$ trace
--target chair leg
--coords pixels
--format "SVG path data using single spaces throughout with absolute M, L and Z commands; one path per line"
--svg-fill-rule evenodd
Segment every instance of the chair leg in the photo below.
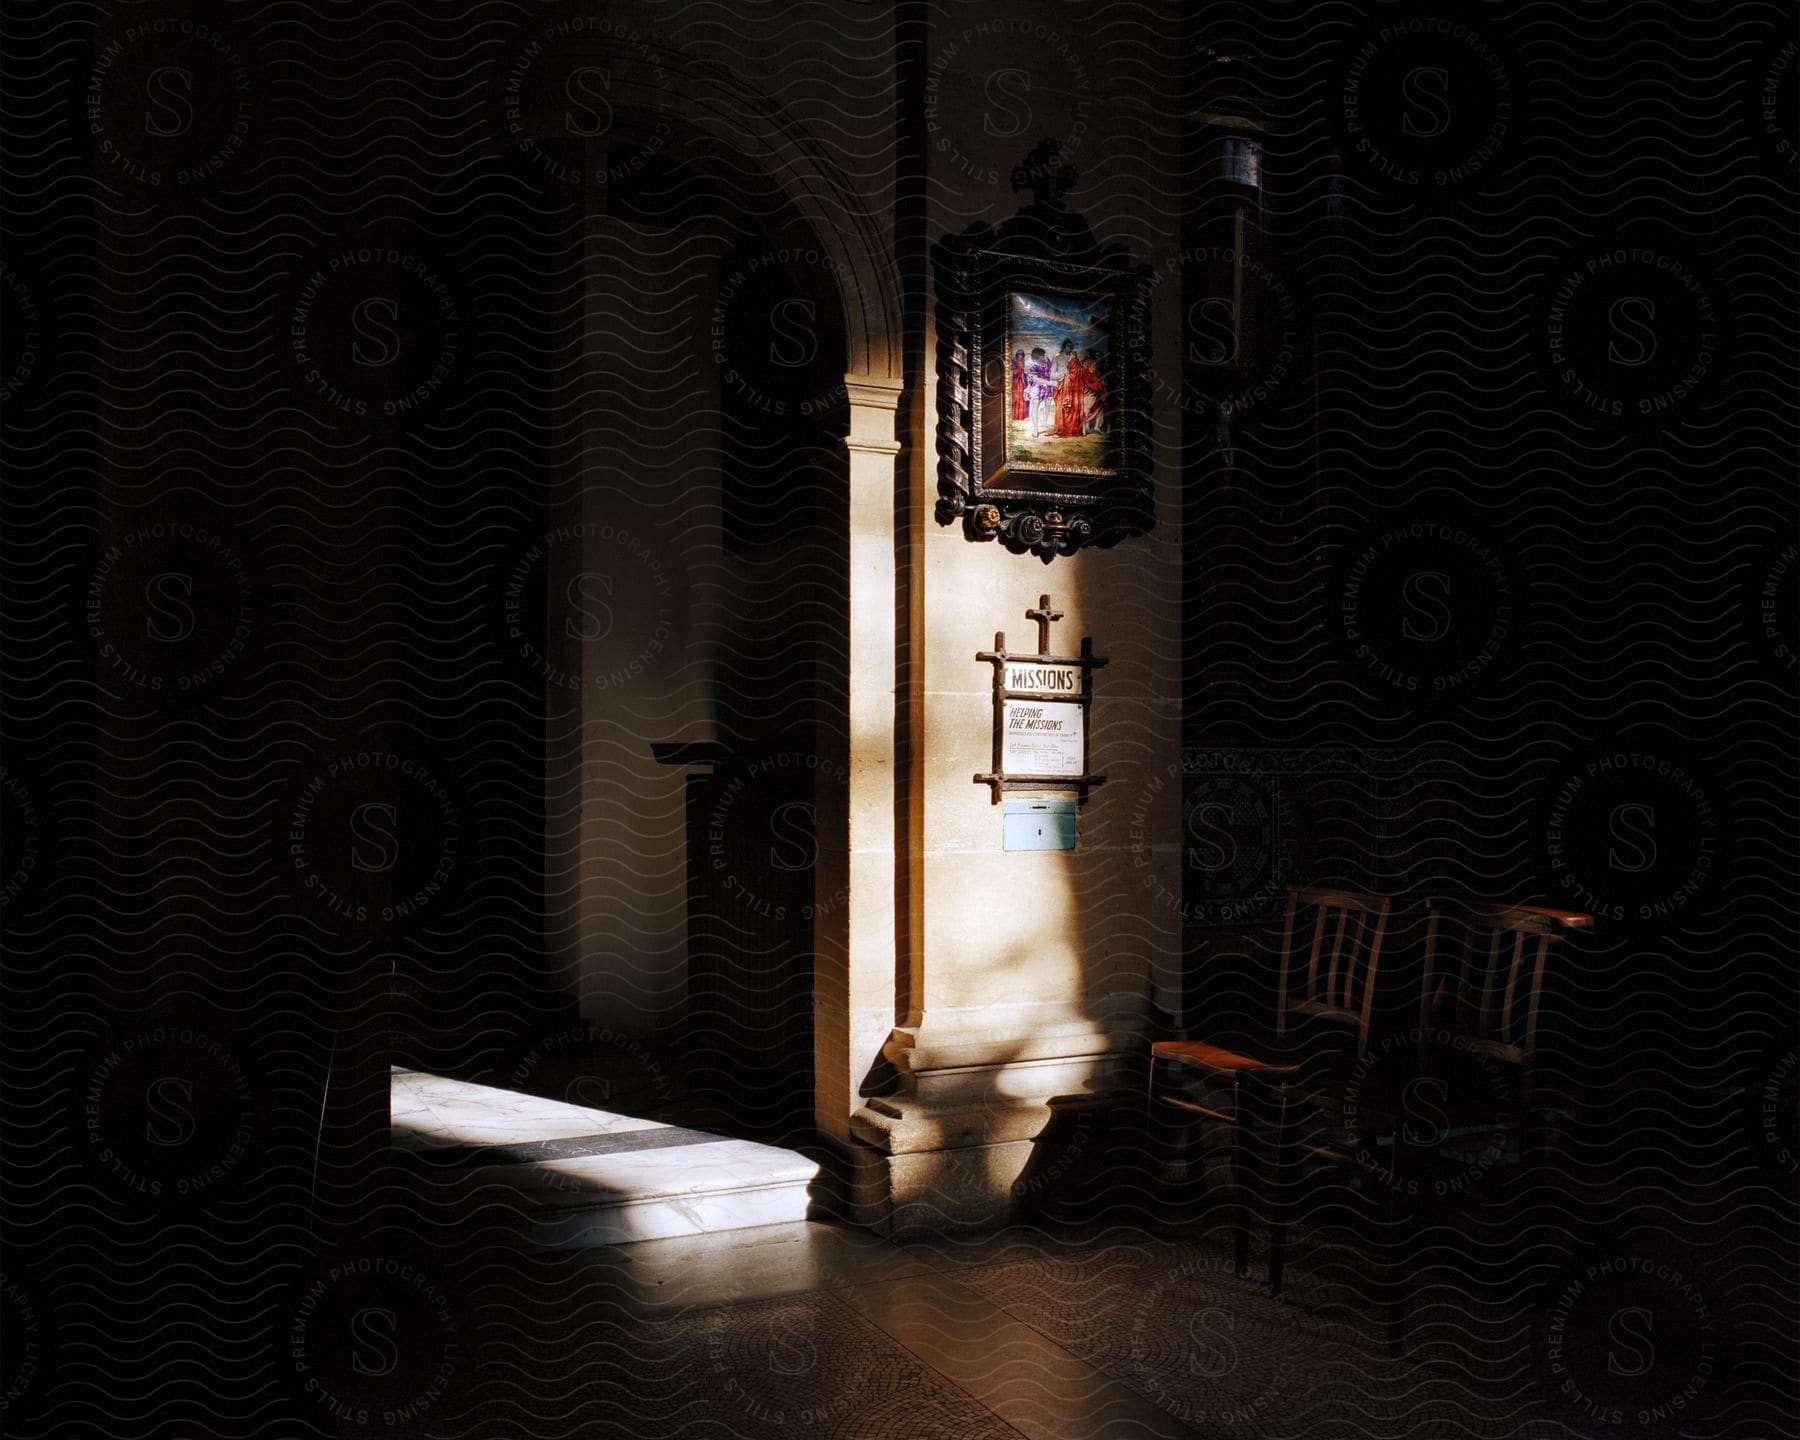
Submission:
M 1250 1181 L 1244 1153 L 1251 1121 L 1244 1108 L 1244 1090 L 1241 1078 L 1234 1077 L 1233 1082 L 1231 1159 L 1234 1221 L 1234 1268 L 1238 1279 L 1248 1278 L 1250 1211 L 1248 1190 Z
M 1146 1221 L 1152 1225 L 1161 1225 L 1196 1198 L 1196 1189 L 1204 1190 L 1204 1172 L 1197 1187 L 1193 1176 L 1192 1125 L 1188 1119 L 1155 1100 L 1156 1062 L 1152 1059 L 1146 1093 L 1143 1134 L 1146 1170 Z
M 1172 1154 L 1181 1135 L 1181 1129 L 1155 1100 L 1156 1062 L 1152 1057 L 1147 1082 L 1143 1130 L 1147 1167 L 1147 1198 L 1151 1223 L 1160 1222 L 1174 1202 L 1176 1186 L 1171 1174 Z
M 1410 1245 L 1412 1238 L 1411 1209 L 1404 1197 L 1409 1177 L 1401 1126 L 1397 1125 L 1393 1139 L 1393 1172 L 1389 1189 L 1385 1244 L 1386 1343 L 1389 1354 L 1397 1358 L 1403 1351 L 1405 1332 L 1406 1287 Z
M 1159 1139 L 1159 1129 L 1155 1098 L 1156 1059 L 1151 1055 L 1148 1065 L 1143 1115 L 1142 1134 L 1145 1159 L 1145 1193 L 1151 1217 L 1157 1212 L 1163 1164 Z
M 1289 1089 L 1284 1085 L 1278 1091 L 1271 1182 L 1271 1210 L 1268 1290 L 1272 1298 L 1280 1294 L 1283 1270 L 1288 1216 L 1291 1209 L 1295 1162 L 1291 1130 Z

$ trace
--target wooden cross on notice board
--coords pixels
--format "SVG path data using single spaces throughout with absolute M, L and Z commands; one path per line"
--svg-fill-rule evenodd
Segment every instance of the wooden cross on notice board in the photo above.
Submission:
M 1064 618 L 1064 612 L 1053 608 L 1049 594 L 1042 594 L 1036 606 L 1023 612 L 1038 625 L 1038 650 L 1030 654 L 1007 651 L 1005 631 L 996 631 L 993 650 L 976 652 L 976 660 L 993 664 L 993 769 L 973 775 L 973 781 L 991 786 L 991 802 L 999 805 L 1003 792 L 1019 790 L 1075 791 L 1083 801 L 1091 788 L 1105 783 L 1105 776 L 1091 773 L 1088 717 L 1093 701 L 1093 672 L 1109 663 L 1093 654 L 1091 637 L 1082 637 L 1078 655 L 1052 654 L 1049 637 L 1050 625 Z
M 1049 624 L 1064 618 L 1064 612 L 1050 609 L 1050 595 L 1044 594 L 1039 597 L 1038 606 L 1025 612 L 1027 618 L 1038 621 L 1038 652 L 1045 655 L 1050 654 L 1049 639 Z

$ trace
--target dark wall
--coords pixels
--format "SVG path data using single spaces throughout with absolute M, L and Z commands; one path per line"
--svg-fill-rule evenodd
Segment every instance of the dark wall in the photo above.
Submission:
M 161 6 L 19 26 L 9 36 L 7 217 L 7 597 L 8 991 L 5 1037 L 10 1188 L 5 1269 L 13 1313 L 8 1430 L 240 1433 L 332 1424 L 292 1359 L 272 1365 L 273 1336 L 340 1293 L 306 1299 L 332 1265 L 423 1251 L 411 1197 L 385 1168 L 389 1060 L 480 1054 L 554 1011 L 542 964 L 543 680 L 507 641 L 506 580 L 543 526 L 546 493 L 579 454 L 575 391 L 565 384 L 580 333 L 558 318 L 578 295 L 578 195 L 557 191 L 489 135 L 493 95 L 430 80 L 470 68 L 457 27 Z M 197 1294 L 206 1363 L 168 1352 L 169 1303 Z
M 1784 7 L 1563 13 L 1492 4 L 1438 11 L 1380 4 L 1333 19 L 1226 4 L 1191 12 L 1187 246 L 1191 266 L 1184 458 L 1190 501 L 1186 630 L 1188 1013 L 1249 1033 L 1268 1028 L 1271 938 L 1285 884 L 1331 882 L 1393 894 L 1408 903 L 1383 1004 L 1390 1025 L 1410 1025 L 1406 986 L 1418 963 L 1417 901 L 1432 895 L 1567 906 L 1598 917 L 1557 962 L 1547 1008 L 1550 1047 L 1595 1108 L 1596 1163 L 1760 1177 L 1765 1138 L 1737 1109 L 1794 1055 L 1796 595 L 1794 33 Z M 1245 170 L 1243 139 L 1259 145 L 1260 185 Z

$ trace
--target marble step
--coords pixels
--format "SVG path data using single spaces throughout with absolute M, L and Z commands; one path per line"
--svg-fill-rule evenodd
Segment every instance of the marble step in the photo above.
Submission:
M 391 1133 L 394 1146 L 410 1153 L 435 1182 L 464 1185 L 490 1205 L 500 1193 L 510 1196 L 523 1242 L 550 1249 L 605 1245 L 750 1228 L 806 1219 L 819 1165 L 795 1151 L 414 1071 L 395 1069 L 391 1077 Z

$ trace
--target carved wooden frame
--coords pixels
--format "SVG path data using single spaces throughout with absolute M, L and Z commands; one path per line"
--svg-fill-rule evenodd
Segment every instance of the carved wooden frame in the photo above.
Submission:
M 974 243 L 946 241 L 937 265 L 939 523 L 962 522 L 969 540 L 997 540 L 1016 553 L 1035 553 L 1045 562 L 1088 545 L 1104 546 L 1148 531 L 1154 524 L 1150 398 L 1150 270 L 1148 266 L 1102 268 L 978 248 Z M 1110 302 L 1107 384 L 1109 463 L 1100 472 L 1045 464 L 1006 464 L 1003 432 L 1011 385 L 1006 347 L 1008 299 L 1017 290 Z

